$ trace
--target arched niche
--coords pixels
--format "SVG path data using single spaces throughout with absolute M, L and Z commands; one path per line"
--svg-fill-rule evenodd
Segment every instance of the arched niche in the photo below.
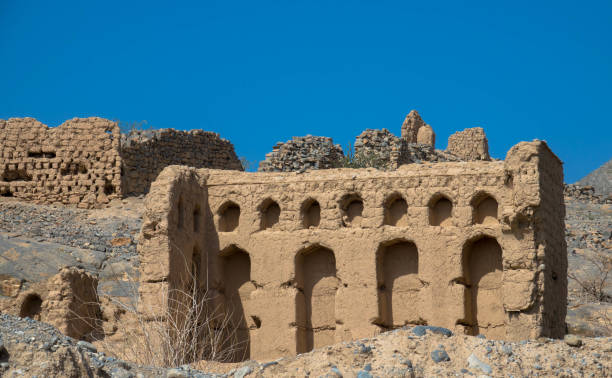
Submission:
M 502 290 L 502 280 L 503 268 L 502 251 L 501 247 L 495 238 L 487 236 L 483 236 L 465 243 L 463 250 L 462 263 L 465 282 L 468 289 L 465 301 L 465 310 L 467 323 L 471 326 L 471 335 L 483 334 L 488 338 L 500 339 L 505 337 L 505 312 L 503 307 Z
M 307 229 L 311 227 L 318 227 L 320 223 L 321 215 L 321 210 L 319 202 L 314 199 L 310 198 L 303 202 L 301 209 L 301 218 L 303 227 Z
M 444 195 L 439 194 L 432 197 L 429 203 L 428 209 L 429 217 L 429 224 L 433 226 L 448 226 L 452 225 L 452 218 L 453 206 L 452 202 L 449 198 Z
M 193 230 L 194 233 L 198 232 L 201 230 L 201 226 L 203 222 L 201 208 L 199 204 L 196 204 L 195 208 L 194 208 L 192 216 Z
M 472 218 L 473 224 L 494 224 L 498 222 L 498 203 L 496 199 L 491 195 L 484 192 L 480 192 L 474 196 L 471 202 L 472 212 Z
M 296 320 L 298 331 L 296 343 L 296 353 L 304 353 L 323 346 L 333 344 L 335 340 L 336 321 L 335 316 L 335 298 L 339 283 L 336 274 L 336 263 L 333 251 L 327 248 L 317 245 L 300 251 L 296 256 L 295 261 L 296 283 L 298 290 L 296 301 Z
M 384 203 L 384 225 L 397 226 L 408 226 L 407 217 L 407 212 L 408 206 L 406 200 L 398 193 L 394 193 L 387 198 Z
M 264 230 L 272 227 L 278 223 L 280 218 L 281 209 L 277 202 L 271 199 L 265 199 L 259 207 L 260 211 L 260 230 Z
M 355 193 L 344 195 L 340 201 L 340 206 L 342 218 L 343 225 L 347 227 L 360 227 L 363 219 L 363 212 L 364 206 L 363 199 L 359 195 Z
M 251 281 L 251 263 L 249 254 L 245 251 L 233 245 L 221 251 L 222 279 L 222 291 L 224 295 L 224 305 L 226 320 L 228 320 L 230 325 L 230 332 L 234 332 L 235 336 L 235 344 L 231 348 L 235 348 L 228 362 L 238 362 L 250 359 L 250 340 L 249 329 L 246 318 L 246 306 L 254 287 Z
M 377 249 L 376 262 L 379 314 L 379 325 L 386 329 L 391 329 L 403 326 L 410 323 L 414 324 L 419 321 L 418 306 L 418 297 L 422 284 L 418 277 L 419 265 L 418 249 L 413 242 L 405 240 L 397 240 L 383 243 Z
M 42 309 L 42 303 L 43 303 L 42 299 L 37 293 L 32 293 L 27 295 L 21 303 L 19 316 L 23 318 L 27 317 L 31 319 L 39 320 L 40 322 L 40 317 Z
M 232 201 L 227 201 L 220 207 L 218 212 L 219 218 L 219 232 L 232 232 L 239 226 L 240 216 L 241 211 L 239 205 Z

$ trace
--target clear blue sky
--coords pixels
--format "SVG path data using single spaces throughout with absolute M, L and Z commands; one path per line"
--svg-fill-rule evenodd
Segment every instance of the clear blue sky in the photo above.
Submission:
M 366 128 L 387 128 L 399 136 L 402 120 L 411 109 L 417 109 L 438 135 L 437 148 L 445 148 L 448 136 L 457 130 L 475 126 L 485 127 L 493 157 L 503 158 L 510 147 L 521 140 L 544 139 L 565 163 L 566 182 L 573 182 L 612 158 L 612 1 L 512 1 L 500 6 L 496 1 L 471 2 L 449 1 L 192 1 L 48 1 L 0 0 L 0 118 L 32 116 L 53 127 L 72 117 L 98 116 L 130 122 L 145 120 L 152 126 L 214 130 L 234 143 L 238 155 L 260 161 L 276 142 L 307 134 L 330 136 L 343 147 Z

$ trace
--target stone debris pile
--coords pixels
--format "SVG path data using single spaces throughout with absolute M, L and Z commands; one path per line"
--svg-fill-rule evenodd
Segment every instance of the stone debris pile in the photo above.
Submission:
M 344 157 L 340 146 L 334 146 L 331 138 L 306 136 L 307 137 L 296 137 L 285 143 L 280 142 L 275 145 L 272 152 L 266 155 L 266 159 L 260 163 L 259 171 L 272 172 L 304 171 L 308 169 L 322 169 L 338 167 L 349 167 L 353 168 L 372 167 L 380 169 L 395 169 L 404 164 L 431 162 L 448 162 L 486 160 L 490 160 L 487 141 L 483 128 L 472 128 L 456 133 L 449 138 L 449 148 L 445 151 L 435 149 L 435 141 L 436 137 L 432 127 L 424 122 L 417 111 L 413 110 L 406 116 L 401 128 L 401 137 L 397 137 L 387 129 L 367 129 L 357 136 L 354 145 L 354 157 L 357 162 L 350 162 L 350 151 L 346 151 L 349 156 Z
M 260 163 L 259 171 L 268 172 L 276 172 L 299 171 L 309 169 L 326 169 L 336 167 L 338 163 L 343 157 L 343 152 L 340 146 L 334 144 L 332 138 L 308 135 L 304 137 L 295 137 L 285 143 L 279 142 L 273 147 L 273 151 L 267 154 L 265 160 Z
M 599 204 L 612 204 L 612 193 L 605 195 L 598 194 L 593 186 L 583 186 L 576 184 L 566 184 L 564 188 L 564 193 L 565 197 L 571 197 L 571 198 L 579 201 L 592 203 Z

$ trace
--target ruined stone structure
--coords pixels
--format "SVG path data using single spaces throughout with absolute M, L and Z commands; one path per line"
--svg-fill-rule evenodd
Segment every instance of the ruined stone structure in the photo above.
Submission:
M 151 182 L 153 182 L 164 167 L 177 164 L 200 168 L 243 170 L 240 162 L 234 151 L 232 144 L 227 140 L 220 138 L 219 134 L 202 130 L 180 131 L 172 129 L 160 129 L 158 130 L 134 130 L 121 138 L 121 155 L 123 160 L 124 174 L 124 193 L 129 194 L 139 194 L 148 192 Z
M 102 205 L 115 198 L 120 198 L 126 194 L 138 194 L 147 192 L 150 184 L 165 165 L 182 164 L 197 167 L 243 170 L 231 144 L 214 133 L 197 130 L 186 132 L 168 129 L 146 132 L 135 132 L 128 136 L 121 136 L 117 123 L 101 118 L 72 118 L 56 128 L 50 128 L 32 118 L 12 118 L 7 121 L 0 119 L 0 195 L 16 197 L 23 200 L 45 203 L 75 204 L 81 207 L 89 208 Z
M 567 292 L 567 258 L 564 234 L 563 172 L 561 163 L 543 141 L 521 142 L 509 151 L 505 161 L 484 161 L 405 165 L 394 171 L 335 169 L 297 173 L 245 173 L 171 166 L 163 170 L 149 192 L 138 249 L 141 263 L 140 308 L 153 321 L 168 304 L 159 302 L 164 290 L 197 286 L 217 300 L 220 309 L 229 315 L 242 344 L 236 359 L 267 359 L 301 353 L 332 343 L 360 338 L 408 324 L 426 324 L 446 327 L 458 333 L 481 334 L 493 339 L 519 340 L 544 336 L 557 338 L 564 336 Z
M 4 280 L 1 292 L 4 297 L 0 302 L 0 311 L 45 322 L 54 325 L 65 335 L 79 339 L 95 331 L 100 317 L 100 309 L 97 292 L 98 278 L 85 270 L 74 267 L 62 268 L 60 272 L 45 281 L 30 284 L 28 288 L 20 292 L 21 283 L 18 279 Z M 7 287 L 11 281 L 11 287 Z
M 284 143 L 280 142 L 273 147 L 273 151 L 267 154 L 265 159 L 261 162 L 258 170 L 264 172 L 272 172 L 295 171 L 310 169 L 326 169 L 336 167 L 343 155 L 341 147 L 334 144 L 332 138 L 307 135 L 304 137 L 293 137 L 291 140 Z
M 412 110 L 406 117 L 401 128 L 401 137 L 397 137 L 387 129 L 367 129 L 357 136 L 354 144 L 355 156 L 362 157 L 379 168 L 395 169 L 404 164 L 428 162 L 445 162 L 460 161 L 489 160 L 488 146 L 485 134 L 482 128 L 474 128 L 455 133 L 449 138 L 448 149 L 444 151 L 435 149 L 435 133 L 432 127 L 424 122 L 417 111 Z M 341 166 L 342 150 L 339 145 L 335 147 L 331 138 L 306 136 L 307 137 L 296 137 L 285 143 L 278 143 L 260 164 L 259 171 L 264 172 L 293 172 L 304 171 L 308 169 L 327 169 Z
M 451 153 L 464 160 L 472 161 L 473 160 L 490 160 L 488 149 L 488 142 L 483 129 L 479 127 L 475 127 L 459 131 L 450 136 L 448 140 L 447 152 Z
M 32 118 L 12 118 L 7 121 L 0 120 L 0 195 L 17 197 L 24 200 L 54 203 L 77 204 L 83 207 L 89 207 L 96 203 L 104 203 L 113 198 L 121 196 L 121 159 L 119 151 L 120 130 L 115 123 L 101 118 L 72 119 L 55 128 L 50 128 Z

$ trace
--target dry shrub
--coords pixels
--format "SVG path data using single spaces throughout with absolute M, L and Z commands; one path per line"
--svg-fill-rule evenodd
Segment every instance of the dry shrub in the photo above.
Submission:
M 577 273 L 568 272 L 568 277 L 576 282 L 584 293 L 593 300 L 600 302 L 612 302 L 612 297 L 606 293 L 605 289 L 606 289 L 609 280 L 612 279 L 612 254 L 604 252 L 596 251 L 591 254 L 584 254 L 583 257 L 588 263 L 594 267 L 594 271 Z
M 145 365 L 170 368 L 203 360 L 223 362 L 230 362 L 243 360 L 245 356 L 240 355 L 245 349 L 237 336 L 236 327 L 232 322 L 232 313 L 219 294 L 208 288 L 207 281 L 204 286 L 199 284 L 195 276 L 188 276 L 179 286 L 187 289 L 169 289 L 167 285 L 159 285 L 164 287 L 159 294 L 160 298 L 154 308 L 141 302 L 138 304 L 124 298 L 138 298 L 138 281 L 129 277 L 129 288 L 123 297 L 104 296 L 107 304 L 105 313 L 112 307 L 114 321 L 119 326 L 112 332 L 99 332 L 104 328 L 103 319 L 86 319 L 97 324 L 97 332 L 88 335 L 88 339 L 97 343 L 103 351 L 117 358 Z

